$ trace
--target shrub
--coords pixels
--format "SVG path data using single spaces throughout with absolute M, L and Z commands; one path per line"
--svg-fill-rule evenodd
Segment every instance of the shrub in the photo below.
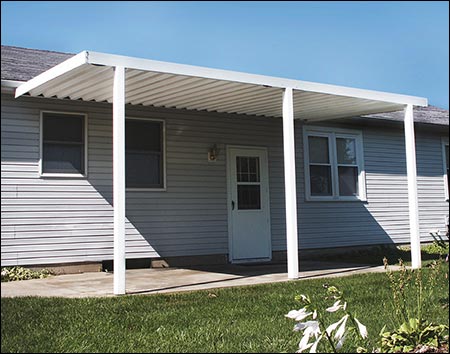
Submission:
M 442 259 L 433 262 L 428 266 L 431 268 L 429 276 L 425 281 L 421 269 L 413 270 L 408 270 L 400 258 L 400 270 L 397 274 L 389 270 L 387 274 L 390 281 L 390 285 L 393 296 L 393 305 L 394 323 L 397 323 L 397 328 L 392 331 L 386 331 L 386 326 L 384 326 L 380 333 L 380 344 L 376 351 L 384 353 L 411 352 L 416 349 L 422 347 L 434 350 L 433 348 L 438 350 L 448 345 L 448 334 L 449 326 L 442 324 L 435 324 L 426 319 L 429 308 L 437 305 L 426 300 L 431 299 L 436 287 L 439 270 L 442 265 Z M 385 268 L 388 268 L 388 264 L 387 259 L 384 259 Z
M 33 271 L 33 270 L 18 266 L 13 267 L 5 267 L 1 269 L 1 281 L 4 282 L 22 280 L 36 279 L 40 279 L 48 277 L 51 273 L 49 270 L 45 269 L 38 271 Z

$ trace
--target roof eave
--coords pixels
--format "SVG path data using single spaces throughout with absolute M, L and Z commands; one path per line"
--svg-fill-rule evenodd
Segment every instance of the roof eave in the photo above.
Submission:
M 10 80 L 6 79 L 2 79 L 1 82 L 1 92 L 8 93 L 14 93 L 14 92 L 18 87 L 24 83 L 24 81 Z
M 70 71 L 84 64 L 88 63 L 88 55 L 89 55 L 87 51 L 84 51 L 68 59 L 48 70 L 28 81 L 19 86 L 16 90 L 15 94 L 15 98 L 17 98 L 37 87 L 45 83 Z

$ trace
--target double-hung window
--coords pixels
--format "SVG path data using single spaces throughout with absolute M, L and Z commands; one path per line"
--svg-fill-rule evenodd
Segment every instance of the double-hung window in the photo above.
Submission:
M 86 135 L 86 115 L 82 114 L 53 112 L 41 112 L 41 176 L 86 176 L 87 172 L 86 159 L 87 148 Z
M 127 189 L 140 189 L 162 190 L 165 188 L 164 179 L 164 121 L 136 118 L 127 118 L 125 126 L 126 182 Z
M 443 165 L 444 184 L 445 196 L 445 197 L 448 202 L 449 199 L 449 186 L 450 182 L 449 163 L 449 140 L 447 139 L 443 139 L 442 142 Z
M 362 135 L 360 131 L 333 128 L 317 127 L 304 127 L 304 139 L 306 190 L 306 196 L 307 200 L 365 200 L 365 177 L 363 159 L 363 152 Z

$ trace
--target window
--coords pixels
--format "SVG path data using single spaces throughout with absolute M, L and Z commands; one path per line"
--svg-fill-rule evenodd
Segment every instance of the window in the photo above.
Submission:
M 304 134 L 305 169 L 306 183 L 306 196 L 307 200 L 365 200 L 365 187 L 363 161 L 362 136 L 361 132 L 350 130 L 315 127 L 304 127 Z
M 86 115 L 82 114 L 76 114 L 52 112 L 42 112 L 41 117 L 41 174 L 45 176 L 59 176 L 68 175 L 72 176 L 77 175 L 81 176 L 86 175 L 86 151 L 87 147 L 86 140 Z
M 449 143 L 448 139 L 443 139 L 442 142 L 443 162 L 444 172 L 443 170 L 444 178 L 444 182 L 445 196 L 446 200 L 449 200 L 449 186 L 450 182 L 449 163 Z
M 158 121 L 145 119 L 126 118 L 125 137 L 126 171 L 126 188 L 151 189 L 164 189 L 164 126 L 162 121 Z
M 260 194 L 261 185 L 260 176 L 259 157 L 236 156 L 237 189 L 238 210 L 257 210 L 261 209 L 261 192 Z

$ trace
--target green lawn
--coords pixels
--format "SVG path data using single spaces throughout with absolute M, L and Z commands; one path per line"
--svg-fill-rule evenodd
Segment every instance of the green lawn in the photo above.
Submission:
M 45 298 L 1 298 L 1 352 L 293 352 L 297 351 L 300 334 L 292 332 L 294 321 L 283 317 L 287 312 L 302 306 L 293 299 L 296 294 L 309 294 L 315 303 L 325 305 L 331 302 L 324 300 L 324 282 L 342 289 L 349 303 L 349 308 L 369 330 L 369 339 L 374 343 L 383 324 L 391 326 L 393 317 L 392 296 L 386 274 L 380 273 L 337 278 L 294 281 L 273 284 L 164 295 L 130 296 L 110 298 L 81 299 Z M 433 297 L 426 299 L 429 305 L 425 318 L 448 325 L 449 316 L 448 309 L 441 305 L 448 302 L 448 264 L 444 264 L 440 271 Z M 424 280 L 430 273 L 430 269 L 423 268 Z

